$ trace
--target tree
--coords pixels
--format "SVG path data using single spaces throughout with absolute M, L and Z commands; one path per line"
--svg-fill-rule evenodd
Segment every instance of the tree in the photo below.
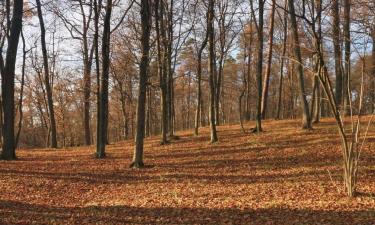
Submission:
M 218 140 L 216 128 L 215 109 L 215 93 L 214 74 L 216 71 L 216 63 L 214 41 L 214 5 L 215 1 L 213 0 L 209 0 L 208 4 L 207 25 L 208 40 L 209 50 L 209 78 L 210 98 L 209 115 L 210 123 L 211 139 L 211 143 L 217 142 Z
M 339 0 L 333 0 L 332 3 L 332 14 L 333 20 L 332 27 L 333 43 L 334 47 L 335 65 L 336 84 L 335 91 L 336 102 L 340 107 L 342 100 L 343 89 L 342 66 L 342 55 L 341 51 L 340 34 L 340 24 L 339 13 L 340 9 L 339 4 Z
M 308 103 L 307 103 L 304 78 L 304 75 L 301 52 L 299 38 L 298 29 L 295 10 L 294 1 L 295 0 L 289 0 L 288 2 L 290 15 L 292 32 L 293 38 L 294 50 L 294 54 L 296 58 L 297 64 L 297 70 L 299 78 L 299 83 L 300 93 L 299 93 L 301 101 L 303 113 L 302 116 L 303 116 L 302 121 L 302 128 L 305 129 L 312 129 L 311 121 Z
M 166 34 L 166 29 L 165 10 L 165 2 L 162 0 L 156 0 L 154 5 L 155 15 L 156 44 L 157 52 L 158 70 L 161 95 L 161 144 L 167 144 L 168 122 L 168 107 L 167 103 L 168 85 L 167 81 L 168 71 L 168 54 L 167 56 L 168 48 L 168 42 Z
M 51 143 L 50 147 L 53 148 L 57 148 L 57 132 L 55 116 L 53 101 L 53 92 L 50 79 L 51 81 L 49 66 L 47 49 L 46 44 L 46 32 L 43 17 L 42 9 L 40 0 L 36 0 L 38 15 L 40 25 L 41 33 L 41 42 L 43 58 L 44 77 L 44 81 L 47 97 L 48 108 L 50 124 L 51 138 Z
M 141 52 L 142 56 L 140 64 L 139 75 L 139 81 L 138 100 L 136 120 L 136 133 L 134 153 L 133 157 L 133 161 L 130 166 L 135 168 L 139 168 L 144 166 L 143 159 L 143 153 L 145 129 L 145 115 L 146 93 L 148 76 L 149 62 L 150 39 L 151 23 L 150 0 L 141 0 L 141 8 L 140 12 L 141 16 L 141 25 L 142 29 L 141 40 Z
M 97 149 L 96 158 L 103 158 L 106 156 L 105 151 L 105 147 L 107 143 L 108 118 L 108 97 L 109 79 L 110 57 L 110 48 L 111 24 L 112 4 L 112 0 L 108 0 L 105 11 L 106 11 L 104 21 L 102 43 L 102 70 L 100 82 L 99 102 L 98 105 L 100 109 L 98 115 L 98 125 L 97 130 L 98 136 L 97 145 Z
M 263 87 L 262 97 L 261 110 L 262 119 L 265 119 L 266 113 L 268 95 L 270 78 L 272 61 L 273 51 L 273 42 L 274 36 L 273 38 L 274 28 L 274 24 L 276 4 L 276 0 L 272 0 L 271 12 L 269 26 L 269 41 L 268 45 L 269 49 L 268 48 L 267 65 L 265 75 L 265 77 Z
M 2 157 L 3 159 L 10 160 L 16 159 L 15 147 L 14 124 L 15 103 L 14 102 L 14 90 L 15 68 L 17 52 L 20 34 L 22 29 L 23 4 L 23 0 L 13 0 L 13 14 L 11 22 L 9 32 L 7 53 L 6 51 L 5 65 L 3 59 L 1 55 L 0 65 L 1 65 L 0 69 L 2 80 L 1 84 L 2 92 L 2 105 L 4 117 L 3 118 L 3 123 L 2 132 L 3 136 Z M 8 6 L 10 7 L 9 2 L 7 2 Z M 9 13 L 7 16 L 10 17 Z
M 277 108 L 276 119 L 280 119 L 281 106 L 282 98 L 283 83 L 284 75 L 284 67 L 287 47 L 288 29 L 288 13 L 285 9 L 284 13 L 283 24 L 283 42 L 282 53 L 280 61 L 280 78 L 279 82 L 278 93 Z M 289 0 L 285 0 L 285 8 L 287 8 L 287 1 Z
M 264 26 L 264 7 L 265 1 L 263 0 L 259 0 L 258 3 L 258 20 L 256 19 L 254 7 L 252 0 L 251 3 L 251 13 L 253 18 L 255 22 L 257 33 L 257 42 L 258 40 L 257 49 L 257 56 L 256 75 L 257 89 L 258 87 L 256 114 L 256 126 L 253 130 L 253 132 L 257 132 L 258 133 L 262 132 L 262 127 L 261 123 L 262 117 L 261 113 L 262 97 L 262 90 L 263 62 L 264 36 L 263 32 Z
M 348 90 L 350 89 L 350 67 L 351 47 L 350 26 L 350 20 L 351 0 L 343 0 L 344 13 L 343 17 L 344 21 L 343 25 L 343 29 L 344 51 L 344 64 L 343 85 L 343 110 L 344 114 L 349 114 L 349 108 L 348 110 L 350 98 Z

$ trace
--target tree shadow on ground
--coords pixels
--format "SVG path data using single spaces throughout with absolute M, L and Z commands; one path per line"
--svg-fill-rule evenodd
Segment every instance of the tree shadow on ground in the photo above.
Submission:
M 0 222 L 3 224 L 29 224 L 33 223 L 38 224 L 263 224 L 286 224 L 290 225 L 297 224 L 346 224 L 350 225 L 357 224 L 365 225 L 374 223 L 375 219 L 375 210 L 342 211 L 302 209 L 293 209 L 279 206 L 263 209 L 249 209 L 227 208 L 216 209 L 208 208 L 177 208 L 165 207 L 161 208 L 133 207 L 123 205 L 113 206 L 64 207 L 45 205 L 37 205 L 10 201 L 0 200 Z

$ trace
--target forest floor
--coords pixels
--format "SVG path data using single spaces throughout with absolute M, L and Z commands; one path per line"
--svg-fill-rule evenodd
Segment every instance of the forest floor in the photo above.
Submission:
M 190 132 L 177 133 L 182 138 L 164 146 L 159 145 L 159 137 L 146 138 L 144 162 L 148 166 L 143 169 L 130 169 L 129 165 L 132 157 L 133 143 L 129 141 L 113 144 L 108 147 L 108 158 L 101 160 L 93 158 L 94 147 L 48 150 L 21 150 L 17 152 L 19 161 L 0 161 L 0 224 L 278 224 L 375 224 L 375 128 L 372 124 L 366 147 L 363 150 L 360 164 L 358 190 L 361 194 L 353 199 L 345 197 L 342 182 L 342 159 L 337 130 L 332 120 L 324 120 L 311 131 L 300 130 L 300 120 L 264 121 L 264 132 L 260 134 L 242 134 L 239 125 L 225 126 L 218 127 L 219 143 L 209 144 L 209 130 L 203 127 L 200 137 L 193 137 Z M 245 124 L 248 129 L 253 124 Z

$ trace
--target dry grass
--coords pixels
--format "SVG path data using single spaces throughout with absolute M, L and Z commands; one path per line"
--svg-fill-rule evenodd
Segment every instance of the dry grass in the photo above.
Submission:
M 352 199 L 346 198 L 342 188 L 340 143 L 332 121 L 325 120 L 312 131 L 303 131 L 299 129 L 299 121 L 268 121 L 264 123 L 265 132 L 261 134 L 242 134 L 238 125 L 219 127 L 219 143 L 208 144 L 208 129 L 201 129 L 201 137 L 193 137 L 190 132 L 178 133 L 182 137 L 165 146 L 159 146 L 159 137 L 147 138 L 145 148 L 145 162 L 149 167 L 140 170 L 128 168 L 132 155 L 132 141 L 117 143 L 108 147 L 108 158 L 103 160 L 93 159 L 94 148 L 81 148 L 58 150 L 24 150 L 18 151 L 19 160 L 10 162 L 0 160 L 0 224 L 211 224 L 375 224 L 375 152 L 373 148 L 375 141 L 375 129 L 371 129 L 368 145 L 364 150 L 361 162 L 359 186 L 360 195 Z

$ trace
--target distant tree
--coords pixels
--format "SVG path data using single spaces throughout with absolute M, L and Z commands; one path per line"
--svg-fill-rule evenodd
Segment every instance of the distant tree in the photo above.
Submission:
M 310 115 L 309 108 L 306 97 L 305 93 L 306 93 L 305 87 L 303 63 L 302 59 L 301 52 L 299 37 L 298 28 L 294 3 L 294 0 L 290 0 L 288 1 L 291 23 L 291 27 L 292 29 L 294 54 L 296 58 L 297 64 L 298 65 L 296 65 L 299 78 L 299 89 L 300 87 L 299 93 L 301 101 L 303 113 L 302 111 L 302 128 L 305 129 L 310 129 L 312 128 Z
M 40 0 L 36 0 L 38 15 L 40 25 L 41 33 L 41 42 L 43 58 L 44 78 L 44 83 L 46 91 L 48 108 L 50 124 L 51 138 L 51 143 L 50 147 L 53 148 L 57 148 L 57 132 L 55 114 L 53 100 L 53 89 L 52 89 L 50 73 L 48 57 L 46 42 L 46 33 L 43 16 L 41 4 Z
M 269 20 L 269 37 L 267 59 L 267 65 L 265 73 L 265 77 L 263 85 L 262 99 L 261 110 L 262 117 L 264 120 L 266 116 L 267 104 L 268 96 L 270 79 L 272 62 L 273 52 L 274 29 L 274 25 L 276 6 L 276 0 L 272 0 L 271 12 Z

